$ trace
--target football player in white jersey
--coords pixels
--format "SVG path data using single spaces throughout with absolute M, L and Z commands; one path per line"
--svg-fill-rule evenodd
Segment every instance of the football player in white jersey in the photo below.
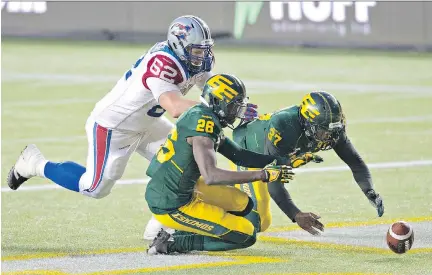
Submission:
M 27 180 L 36 176 L 46 178 L 65 188 L 93 198 L 102 198 L 108 195 L 116 181 L 121 178 L 132 153 L 136 151 L 142 156 L 150 160 L 164 142 L 169 132 L 174 126 L 168 119 L 162 116 L 166 110 L 171 117 L 176 118 L 189 108 L 199 102 L 186 99 L 182 97 L 196 84 L 201 90 L 207 79 L 214 74 L 211 72 L 214 62 L 212 48 L 214 43 L 208 26 L 203 20 L 195 16 L 183 16 L 174 20 L 169 27 L 167 41 L 157 43 L 145 54 L 138 59 L 130 70 L 123 75 L 109 93 L 96 104 L 85 125 L 88 142 L 88 151 L 86 167 L 72 161 L 56 162 L 47 160 L 34 144 L 27 145 L 10 171 L 7 180 L 10 188 L 16 190 Z M 152 232 L 151 227 L 158 231 L 161 224 L 154 224 L 156 219 L 152 219 L 147 227 L 145 237 L 151 240 L 158 232 Z M 247 114 L 251 120 L 256 115 L 256 105 L 250 104 Z

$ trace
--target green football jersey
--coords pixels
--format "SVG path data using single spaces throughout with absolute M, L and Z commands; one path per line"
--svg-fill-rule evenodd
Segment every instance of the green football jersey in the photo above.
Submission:
M 211 138 L 214 142 L 216 151 L 223 134 L 222 127 L 219 120 L 210 108 L 200 105 L 196 105 L 180 116 L 176 123 L 176 125 L 169 135 L 165 143 L 153 158 L 146 173 L 151 179 L 147 186 L 145 197 L 151 211 L 156 214 L 164 214 L 169 213 L 188 203 L 192 198 L 194 191 L 195 184 L 200 176 L 199 168 L 194 158 L 192 147 L 187 141 L 187 137 L 198 136 L 205 136 Z
M 310 152 L 315 152 L 319 151 L 315 143 L 310 141 L 305 135 L 300 124 L 298 113 L 299 111 L 299 106 L 291 106 L 273 113 L 266 114 L 251 122 L 236 128 L 233 132 L 234 141 L 241 145 L 244 148 L 259 153 L 282 156 L 286 156 L 293 152 L 301 153 Z

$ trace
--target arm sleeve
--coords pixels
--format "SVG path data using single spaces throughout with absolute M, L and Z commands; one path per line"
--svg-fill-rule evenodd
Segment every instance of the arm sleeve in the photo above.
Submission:
M 170 92 L 176 92 L 180 94 L 181 96 L 181 93 L 177 85 L 168 82 L 156 77 L 151 77 L 147 78 L 146 83 L 148 87 L 152 93 L 157 102 L 159 102 L 159 98 L 163 93 Z
M 268 183 L 268 190 L 269 192 L 271 197 L 282 211 L 294 222 L 295 222 L 295 217 L 297 213 L 301 212 L 299 208 L 296 206 L 292 200 L 290 195 L 286 189 L 283 185 L 277 182 L 270 182 L 272 183 Z
M 345 133 L 344 133 L 334 148 L 334 150 L 339 157 L 349 166 L 353 174 L 355 180 L 361 189 L 364 193 L 373 188 L 372 178 L 369 169 L 348 138 Z
M 276 156 L 266 155 L 253 152 L 242 148 L 237 144 L 231 140 L 226 137 L 219 148 L 218 152 L 220 153 L 233 162 L 237 165 L 240 166 L 252 168 L 262 168 L 276 159 L 278 164 L 287 164 L 288 160 L 287 158 Z

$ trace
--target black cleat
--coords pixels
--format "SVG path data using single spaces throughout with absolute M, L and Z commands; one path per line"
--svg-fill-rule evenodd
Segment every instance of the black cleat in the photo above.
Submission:
M 168 251 L 168 246 L 169 244 L 174 242 L 174 240 L 171 235 L 167 232 L 165 230 L 161 229 L 154 240 L 153 241 L 149 246 L 147 250 L 147 254 L 150 255 L 165 254 L 169 254 Z
M 35 176 L 40 175 L 43 165 L 46 161 L 44 157 L 38 148 L 33 144 L 29 144 L 24 148 L 15 164 L 9 172 L 7 179 L 8 186 L 13 190 L 17 190 L 21 185 L 29 179 Z
M 9 187 L 13 190 L 17 190 L 23 183 L 29 179 L 20 175 L 15 169 L 15 166 L 13 166 L 10 170 L 8 174 L 7 181 Z

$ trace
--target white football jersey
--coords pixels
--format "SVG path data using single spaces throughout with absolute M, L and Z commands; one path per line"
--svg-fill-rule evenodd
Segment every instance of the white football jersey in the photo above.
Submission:
M 158 103 L 159 96 L 164 92 L 175 91 L 184 95 L 195 85 L 202 89 L 207 79 L 214 74 L 210 72 L 201 73 L 191 76 L 187 70 L 172 51 L 166 42 L 161 42 L 156 44 L 145 54 L 139 58 L 131 69 L 122 76 L 112 90 L 97 103 L 91 115 L 97 123 L 107 128 L 132 131 L 137 132 L 144 132 L 151 127 L 158 117 L 162 116 L 165 111 Z

